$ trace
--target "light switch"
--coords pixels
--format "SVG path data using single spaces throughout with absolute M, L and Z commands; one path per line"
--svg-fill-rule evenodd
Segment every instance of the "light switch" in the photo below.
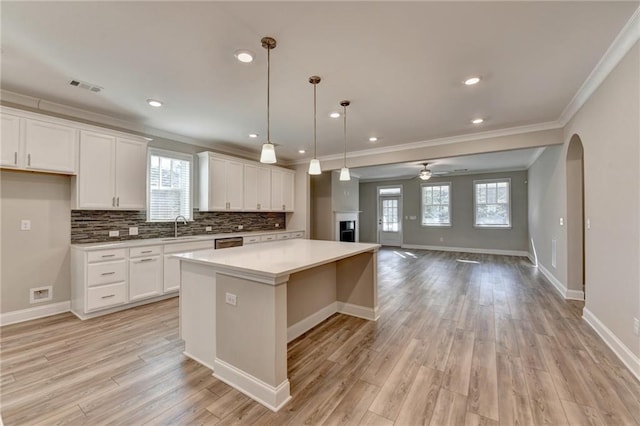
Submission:
M 31 230 L 31 221 L 29 220 L 21 220 L 21 227 L 20 229 L 24 231 L 28 231 Z

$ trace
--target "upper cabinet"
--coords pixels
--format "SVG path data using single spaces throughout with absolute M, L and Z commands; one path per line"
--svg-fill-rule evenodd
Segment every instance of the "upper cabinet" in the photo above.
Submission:
M 31 118 L 34 114 L 25 113 L 23 117 L 20 111 L 16 110 L 16 114 L 7 114 L 4 109 L 1 114 L 2 128 L 2 144 L 0 160 L 1 167 L 64 174 L 75 174 L 77 169 L 78 135 L 78 130 L 68 125 Z
M 265 165 L 255 162 L 210 152 L 203 152 L 198 154 L 199 159 L 200 193 L 200 211 L 293 211 L 294 201 L 294 172 L 287 169 Z
M 112 134 L 89 131 L 82 131 L 80 137 L 80 166 L 75 187 L 76 197 L 74 208 L 81 209 L 101 209 L 142 210 L 146 208 L 146 186 L 147 146 L 146 140 L 121 137 Z

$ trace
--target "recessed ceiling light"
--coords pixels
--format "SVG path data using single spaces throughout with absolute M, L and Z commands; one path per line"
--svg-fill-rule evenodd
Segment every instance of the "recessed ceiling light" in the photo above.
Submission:
M 303 149 L 299 149 L 301 150 L 298 150 L 299 154 L 304 154 L 307 152 Z
M 157 108 L 162 106 L 164 104 L 160 101 L 152 99 L 148 99 L 147 102 L 150 106 L 155 107 Z
M 369 140 L 370 142 L 374 142 L 378 141 L 378 138 L 376 137 L 370 137 Z
M 484 122 L 484 119 L 480 118 L 476 118 L 476 119 L 471 120 L 471 123 L 476 124 L 480 124 Z
M 234 52 L 234 55 L 238 61 L 245 63 L 250 63 L 254 60 L 254 55 L 251 51 L 242 49 L 243 50 L 238 50 Z
M 342 115 L 338 112 L 332 112 L 328 115 L 332 118 L 338 118 Z
M 258 136 L 258 134 L 254 133 L 249 134 L 249 137 L 252 138 L 257 138 Z
M 480 77 L 476 77 L 478 76 L 474 77 L 471 77 L 465 80 L 464 83 L 466 85 L 474 85 L 480 82 Z

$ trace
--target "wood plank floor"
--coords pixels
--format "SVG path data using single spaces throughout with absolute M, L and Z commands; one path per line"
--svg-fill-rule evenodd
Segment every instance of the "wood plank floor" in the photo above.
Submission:
M 338 314 L 289 344 L 287 355 L 293 400 L 275 414 L 212 377 L 208 369 L 182 356 L 183 344 L 179 338 L 177 298 L 82 322 L 69 314 L 3 327 L 1 339 L 1 408 L 5 425 L 60 424 L 273 424 L 469 425 L 586 424 L 617 425 L 640 424 L 640 384 L 581 318 L 582 303 L 564 301 L 525 258 L 412 250 L 382 249 L 379 254 L 379 302 L 382 314 L 376 323 Z M 480 262 L 476 264 L 457 262 L 457 258 Z

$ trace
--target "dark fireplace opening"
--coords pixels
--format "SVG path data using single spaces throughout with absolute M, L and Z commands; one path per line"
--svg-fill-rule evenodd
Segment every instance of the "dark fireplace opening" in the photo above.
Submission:
M 340 227 L 339 232 L 340 241 L 349 242 L 355 242 L 355 236 L 356 238 L 355 231 L 355 221 L 340 221 L 339 223 Z

